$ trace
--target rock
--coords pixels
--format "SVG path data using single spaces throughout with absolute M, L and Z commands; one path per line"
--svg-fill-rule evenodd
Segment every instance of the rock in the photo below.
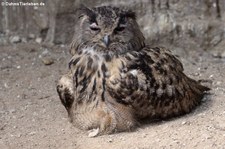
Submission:
M 125 141 L 125 138 L 124 137 L 120 137 L 121 142 L 122 141 Z
M 108 143 L 112 143 L 113 141 L 113 139 L 111 138 L 107 140 Z
M 34 39 L 35 37 L 35 35 L 33 34 L 29 34 L 28 37 L 28 39 Z
M 88 137 L 96 137 L 99 133 L 99 128 L 95 129 L 93 129 L 89 131 Z
M 3 44 L 7 43 L 6 40 L 6 38 L 2 35 L 0 33 L 0 45 Z
M 225 40 L 221 41 L 216 47 L 215 45 L 215 49 L 214 47 L 210 52 L 211 53 L 213 57 L 218 58 L 225 58 L 225 49 L 224 51 L 225 44 Z
M 33 131 L 28 134 L 32 136 L 36 134 L 37 133 Z
M 27 39 L 23 37 L 22 40 L 23 43 L 27 43 Z
M 11 114 L 16 113 L 16 110 L 14 109 L 10 109 L 9 111 Z
M 40 44 L 42 42 L 42 38 L 39 37 L 35 39 L 35 43 L 36 42 Z
M 146 138 L 148 134 L 146 133 L 144 133 L 142 137 L 145 138 Z
M 49 50 L 45 48 L 43 52 L 40 54 L 44 56 L 48 54 L 49 54 Z
M 221 54 L 221 57 L 224 58 L 225 58 L 225 52 L 224 50 Z
M 20 43 L 21 42 L 21 38 L 18 36 L 12 36 L 14 37 L 10 37 L 10 39 L 9 39 L 11 43 Z
M 180 124 L 184 125 L 187 124 L 187 123 L 188 122 L 184 121 Z
M 211 41 L 210 44 L 214 46 L 218 44 L 220 41 L 221 43 L 222 38 L 221 35 L 219 35 L 215 36 Z
M 22 67 L 19 65 L 15 67 L 18 69 L 20 69 Z
M 54 63 L 54 60 L 51 58 L 46 57 L 41 59 L 44 64 L 46 65 L 50 65 Z

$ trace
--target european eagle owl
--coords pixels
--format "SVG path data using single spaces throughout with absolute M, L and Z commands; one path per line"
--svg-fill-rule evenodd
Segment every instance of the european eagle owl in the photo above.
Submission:
M 79 19 L 74 38 L 71 45 L 71 51 L 72 57 L 69 63 L 69 71 L 59 79 L 57 86 L 57 91 L 62 103 L 65 107 L 68 113 L 69 118 L 73 125 L 81 129 L 90 130 L 96 130 L 92 136 L 112 133 L 120 131 L 128 131 L 138 126 L 141 119 L 148 119 L 159 118 L 163 119 L 188 113 L 201 102 L 205 91 L 210 89 L 203 86 L 196 81 L 186 76 L 183 72 L 183 67 L 180 61 L 167 49 L 160 47 L 153 48 L 145 43 L 143 35 L 136 21 L 134 11 L 108 6 L 89 8 L 82 6 L 78 12 Z

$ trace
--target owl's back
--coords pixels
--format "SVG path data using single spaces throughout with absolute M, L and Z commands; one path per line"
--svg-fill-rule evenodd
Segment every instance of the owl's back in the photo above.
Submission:
M 118 102 L 127 106 L 131 106 L 134 110 L 134 115 L 138 118 L 152 117 L 159 118 L 166 118 L 183 114 L 188 113 L 195 107 L 200 104 L 202 97 L 203 99 L 204 92 L 210 89 L 204 86 L 196 81 L 186 76 L 183 72 L 183 67 L 180 61 L 168 50 L 164 48 L 151 48 L 147 46 L 140 51 L 134 51 L 124 56 L 123 60 L 126 64 L 126 75 L 130 77 L 125 77 L 121 79 L 120 86 L 119 88 L 111 87 L 109 91 L 113 97 L 116 93 L 116 97 L 120 97 L 119 98 Z M 127 95 L 126 97 L 123 95 Z

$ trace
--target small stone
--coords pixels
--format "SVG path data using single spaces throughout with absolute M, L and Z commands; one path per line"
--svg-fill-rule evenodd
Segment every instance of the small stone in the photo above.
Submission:
M 193 74 L 193 76 L 199 76 L 200 74 L 196 72 L 196 73 Z
M 31 132 L 28 134 L 32 136 L 36 134 L 36 132 Z
M 190 125 L 192 124 L 188 121 L 184 121 L 180 124 L 185 125 Z
M 22 135 L 23 134 L 18 134 L 17 136 L 19 139 Z
M 124 137 L 120 137 L 121 142 L 122 141 L 125 141 L 125 138 Z
M 217 58 L 221 58 L 221 53 L 217 52 L 218 51 L 215 51 L 211 52 L 213 57 Z
M 218 44 L 220 41 L 221 43 L 222 38 L 221 35 L 218 35 L 216 36 L 212 39 L 210 43 L 212 44 L 210 45 L 214 45 L 214 46 Z
M 54 60 L 51 58 L 42 58 L 42 62 L 46 65 L 50 65 L 54 63 Z
M 216 84 L 217 85 L 221 85 L 223 83 L 221 81 L 217 81 Z
M 221 57 L 224 58 L 225 58 L 225 51 L 221 53 Z
M 40 44 L 42 42 L 42 38 L 39 37 L 35 39 L 35 43 L 36 42 Z
M 6 88 L 10 88 L 9 87 L 7 83 L 4 83 L 4 87 Z
M 29 34 L 28 37 L 28 39 L 34 39 L 35 37 L 35 35 L 33 34 Z
M 143 135 L 143 138 L 146 138 L 147 136 L 147 134 L 145 132 Z
M 27 43 L 27 39 L 23 37 L 21 41 L 24 43 Z
M 49 50 L 45 48 L 43 52 L 42 51 L 42 55 L 46 55 L 49 54 Z
M 17 43 L 21 42 L 21 40 L 19 36 L 14 36 L 10 38 L 10 42 L 13 43 Z
M 113 141 L 113 139 L 111 138 L 107 140 L 108 143 L 112 143 Z
M 88 137 L 92 138 L 90 137 L 96 137 L 99 133 L 99 128 L 95 129 L 93 129 L 89 131 Z
M 17 111 L 14 109 L 9 110 L 10 113 L 15 113 Z
M 209 76 L 210 79 L 214 77 L 213 73 L 212 75 Z
M 63 44 L 61 44 L 60 47 L 64 48 L 66 46 Z

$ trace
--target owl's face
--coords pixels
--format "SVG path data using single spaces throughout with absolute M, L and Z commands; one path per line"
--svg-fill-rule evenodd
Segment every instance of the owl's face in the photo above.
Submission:
M 79 25 L 76 29 L 75 36 L 74 40 L 72 44 L 74 44 L 76 50 L 79 50 L 83 48 L 91 47 L 95 50 L 107 53 L 110 52 L 123 53 L 127 51 L 133 50 L 137 50 L 141 49 L 144 45 L 144 38 L 135 19 L 135 13 L 131 11 L 127 10 L 122 10 L 116 7 L 106 6 L 98 7 L 91 9 L 83 6 L 80 10 L 79 21 Z

